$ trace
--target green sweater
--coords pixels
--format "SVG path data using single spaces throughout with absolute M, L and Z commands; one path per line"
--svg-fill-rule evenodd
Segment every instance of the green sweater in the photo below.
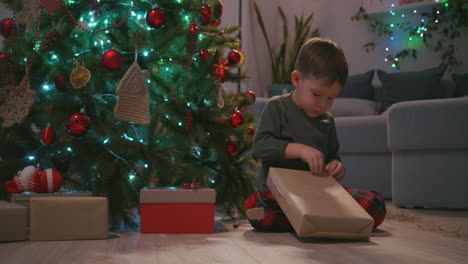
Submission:
M 299 159 L 285 159 L 285 148 L 290 143 L 301 143 L 315 148 L 323 153 L 325 165 L 333 160 L 341 160 L 338 153 L 339 145 L 333 115 L 329 113 L 322 114 L 315 118 L 311 118 L 293 102 L 292 92 L 285 95 L 272 97 L 267 103 L 262 114 L 256 133 L 253 144 L 253 154 L 262 160 L 262 168 L 260 172 L 258 184 L 259 189 L 266 189 L 265 184 L 268 173 L 269 167 L 275 167 L 309 171 L 310 169 L 307 163 Z

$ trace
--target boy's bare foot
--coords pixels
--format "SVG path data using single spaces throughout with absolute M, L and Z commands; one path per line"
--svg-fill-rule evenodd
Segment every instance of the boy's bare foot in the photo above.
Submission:
M 256 207 L 258 208 L 252 208 L 247 210 L 246 213 L 247 217 L 251 220 L 260 220 L 264 218 L 265 214 L 265 208 L 261 207 Z

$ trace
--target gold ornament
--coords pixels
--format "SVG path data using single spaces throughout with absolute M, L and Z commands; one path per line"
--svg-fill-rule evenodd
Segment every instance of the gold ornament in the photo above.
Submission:
M 225 103 L 224 101 L 223 94 L 223 89 L 224 88 L 220 87 L 219 86 L 218 91 L 217 105 L 219 108 L 223 108 Z
M 245 61 L 245 53 L 243 51 L 239 50 L 234 50 L 239 53 L 240 57 L 240 59 L 237 65 L 235 66 L 240 67 L 241 67 Z
M 82 66 L 79 66 L 73 70 L 70 75 L 70 82 L 74 88 L 80 88 L 84 86 L 89 82 L 91 78 L 91 74 L 89 70 Z

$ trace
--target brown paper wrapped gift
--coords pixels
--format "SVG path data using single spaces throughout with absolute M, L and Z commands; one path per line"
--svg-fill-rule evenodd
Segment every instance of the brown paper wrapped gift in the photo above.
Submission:
M 371 234 L 374 220 L 367 213 L 354 199 L 335 179 L 330 176 L 315 176 L 310 173 L 311 172 L 276 168 L 270 168 L 266 186 L 268 186 L 299 237 L 305 237 L 330 238 L 343 239 L 357 239 L 368 240 Z
M 18 241 L 27 240 L 27 208 L 23 206 L 10 203 L 6 201 L 0 201 L 0 242 L 14 241 Z
M 11 195 L 11 202 L 15 204 L 22 205 L 28 208 L 29 208 L 30 199 L 34 197 L 82 197 L 86 196 L 87 197 L 92 196 L 92 192 L 80 191 L 57 191 L 59 192 L 47 193 L 23 192 L 24 193 L 15 193 Z
M 96 239 L 106 239 L 108 236 L 108 203 L 107 198 L 103 197 L 33 197 L 30 202 L 30 241 L 61 240 Z

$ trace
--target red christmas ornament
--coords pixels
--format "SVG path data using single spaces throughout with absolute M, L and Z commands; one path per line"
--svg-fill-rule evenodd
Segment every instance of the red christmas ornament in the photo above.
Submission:
M 194 33 L 196 33 L 200 31 L 198 27 L 195 22 L 192 21 L 190 25 L 190 27 L 189 32 Z
M 45 145 L 49 145 L 51 144 L 55 141 L 56 135 L 54 128 L 51 127 L 49 123 L 46 127 L 41 130 L 40 137 L 41 142 Z
M 102 55 L 102 62 L 103 66 L 109 70 L 114 71 L 119 71 L 122 64 L 122 58 L 121 53 L 113 49 L 111 49 L 107 51 Z
M 202 16 L 200 20 L 200 24 L 203 25 L 208 25 L 210 21 L 210 19 L 211 18 L 207 17 Z
M 6 18 L 8 19 L 3 19 L 0 23 L 0 32 L 5 38 L 9 38 L 10 36 L 14 36 L 17 34 L 18 30 L 18 26 L 15 20 L 10 18 Z
M 7 61 L 10 57 L 10 54 L 8 52 L 2 51 L 0 53 L 0 63 L 3 62 Z
M 201 23 L 202 25 L 206 25 L 210 23 L 211 9 L 211 7 L 207 4 L 203 4 L 205 5 L 202 5 L 201 19 Z
M 149 27 L 157 29 L 163 26 L 166 20 L 166 15 L 164 11 L 162 9 L 158 8 L 155 8 L 148 11 L 146 17 L 146 21 Z
M 189 111 L 186 116 L 185 118 L 186 124 L 186 131 L 190 134 L 192 133 L 194 129 L 193 122 L 193 118 L 190 111 Z
M 251 126 L 249 126 L 248 138 L 249 137 L 251 140 L 255 135 L 255 129 Z
M 42 193 L 49 193 L 58 191 L 61 187 L 63 182 L 63 177 L 59 170 L 54 169 L 50 168 L 40 172 L 34 174 L 29 185 L 31 190 L 35 192 Z
M 239 151 L 239 149 L 237 143 L 232 141 L 229 141 L 226 145 L 226 149 L 228 153 L 228 155 L 229 155 L 233 157 L 237 155 Z
M 67 128 L 68 130 L 72 135 L 81 136 L 85 135 L 90 128 L 90 119 L 82 112 L 78 112 L 73 114 L 70 118 L 67 123 Z
M 232 114 L 231 113 L 230 119 L 231 125 L 234 127 L 239 127 L 243 124 L 244 120 L 244 115 L 241 111 L 237 110 Z
M 210 55 L 210 51 L 207 49 L 203 49 L 205 50 L 200 50 L 199 52 L 200 58 L 201 56 L 202 61 L 206 61 L 209 55 Z
M 254 104 L 256 100 L 256 96 L 254 92 L 252 91 L 248 91 L 244 94 L 247 99 L 248 103 L 248 105 L 250 105 Z
M 240 62 L 241 58 L 241 56 L 237 50 L 234 50 L 230 51 L 228 55 L 228 59 L 230 64 L 236 65 Z
M 220 25 L 221 21 L 221 19 L 217 19 L 219 20 L 212 21 L 211 24 L 212 26 L 217 27 Z
M 60 91 L 63 92 L 65 92 L 68 88 L 67 77 L 61 74 L 57 74 L 54 81 L 55 85 L 55 88 Z
M 202 16 L 206 17 L 210 17 L 211 15 L 212 10 L 211 9 L 210 5 L 206 4 L 202 5 Z

